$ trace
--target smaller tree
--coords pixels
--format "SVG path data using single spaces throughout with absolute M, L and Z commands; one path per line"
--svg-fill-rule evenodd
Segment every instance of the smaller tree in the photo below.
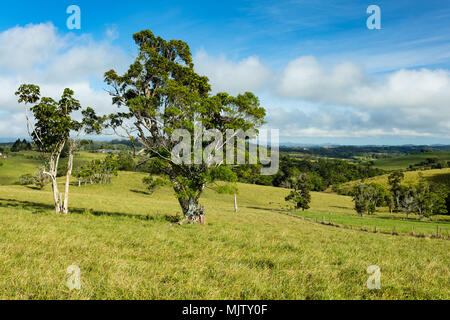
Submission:
M 153 194 L 157 188 L 162 186 L 168 184 L 168 181 L 158 177 L 157 178 L 150 176 L 149 177 L 145 177 L 143 178 L 143 182 L 148 190 L 150 194 L 154 195 Z
M 404 191 L 404 187 L 402 187 L 401 183 L 404 178 L 404 173 L 399 171 L 398 171 L 391 173 L 388 177 L 388 182 L 390 186 L 390 192 L 394 200 L 394 211 L 398 212 L 401 208 L 401 202 L 402 192 Z
M 99 120 L 95 115 L 93 109 L 88 108 L 82 112 L 84 118 L 82 122 L 77 121 L 72 119 L 72 114 L 82 108 L 79 101 L 74 98 L 74 92 L 70 89 L 66 88 L 63 93 L 59 102 L 49 97 L 41 97 L 39 86 L 28 84 L 22 84 L 15 94 L 18 98 L 18 103 L 24 103 L 28 129 L 30 135 L 37 147 L 44 157 L 46 170 L 43 173 L 49 176 L 52 183 L 53 197 L 56 213 L 61 214 L 68 214 L 69 189 L 69 185 L 73 164 L 73 153 L 77 146 L 77 140 L 71 137 L 71 133 L 78 134 L 84 130 L 89 133 L 100 130 Z M 59 163 L 64 147 L 68 145 L 68 164 L 66 172 L 66 177 L 64 198 L 60 195 L 57 180 L 57 175 Z M 33 114 L 35 121 L 34 124 L 29 115 L 30 110 Z
M 26 175 L 22 175 L 19 179 L 19 184 L 23 186 L 28 186 L 33 184 L 34 183 L 34 179 L 32 175 L 30 174 L 24 174 Z
M 366 212 L 369 215 L 375 213 L 376 207 L 384 205 L 385 200 L 387 192 L 383 187 L 379 185 L 374 183 L 370 184 L 361 183 L 353 189 L 352 193 L 353 195 L 353 200 L 355 203 L 355 210 L 363 217 Z
M 42 190 L 45 186 L 51 182 L 49 177 L 46 173 L 45 175 L 45 167 L 41 167 L 43 166 L 39 167 L 34 177 L 34 184 L 38 189 Z
M 447 213 L 445 201 L 445 197 L 441 190 L 434 188 L 421 177 L 418 185 L 414 189 L 414 206 L 422 221 L 425 217 L 432 219 L 432 216 L 438 214 L 443 214 Z
M 290 185 L 294 188 L 290 193 L 285 199 L 285 201 L 289 201 L 294 203 L 296 209 L 302 209 L 302 211 L 309 209 L 310 207 L 311 198 L 310 191 L 312 187 L 311 182 L 310 176 L 304 173 L 301 173 L 298 175 L 290 178 L 289 181 Z
M 414 212 L 415 208 L 415 192 L 414 188 L 410 187 L 405 189 L 405 191 L 402 198 L 402 207 L 403 211 L 406 213 L 406 217 L 408 220 L 410 212 Z
M 107 184 L 111 182 L 112 175 L 117 176 L 119 167 L 119 163 L 118 159 L 116 155 L 110 154 L 105 159 L 101 160 L 97 159 L 87 163 L 79 168 L 75 170 L 74 175 L 78 180 L 78 186 L 81 186 L 83 184 Z

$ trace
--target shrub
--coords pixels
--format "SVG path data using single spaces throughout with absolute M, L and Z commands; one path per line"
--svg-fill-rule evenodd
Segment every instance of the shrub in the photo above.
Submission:
M 34 184 L 34 177 L 30 174 L 24 174 L 26 175 L 22 175 L 19 179 L 19 184 L 25 186 L 26 186 Z

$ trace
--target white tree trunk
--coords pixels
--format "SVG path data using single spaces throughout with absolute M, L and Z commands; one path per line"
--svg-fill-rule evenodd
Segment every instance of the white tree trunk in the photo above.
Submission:
M 49 172 L 46 173 L 50 176 L 50 177 L 52 181 L 52 187 L 53 195 L 54 199 L 55 211 L 57 214 L 61 214 L 63 212 L 61 202 L 58 185 L 57 182 L 57 171 L 58 169 L 60 156 L 64 147 L 65 143 L 64 141 L 60 146 L 56 152 L 50 155 L 49 164 Z
M 66 175 L 65 190 L 64 197 L 63 212 L 64 214 L 68 214 L 69 193 L 70 184 L 70 180 L 72 172 L 73 166 L 73 153 L 75 148 L 75 144 L 72 140 L 70 143 L 69 154 L 67 171 Z
M 237 199 L 237 195 L 235 193 L 234 196 L 234 209 L 236 214 L 238 211 Z

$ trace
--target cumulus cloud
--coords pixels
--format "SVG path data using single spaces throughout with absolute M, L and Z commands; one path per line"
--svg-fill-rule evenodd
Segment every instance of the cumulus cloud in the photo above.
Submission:
M 65 41 L 58 37 L 56 33 L 56 28 L 51 24 L 46 24 L 32 25 L 32 24 L 22 27 L 15 27 L 0 33 L 0 70 L 9 71 L 22 71 L 46 62 L 59 50 L 64 46 Z
M 315 108 L 302 108 L 301 103 L 299 107 L 289 108 L 273 108 L 268 111 L 268 126 L 272 128 L 279 128 L 281 136 L 290 137 L 313 138 L 369 138 L 390 136 L 393 137 L 420 137 L 441 138 L 448 139 L 450 130 L 448 119 L 442 121 L 438 121 L 439 116 L 436 116 L 431 113 L 423 117 L 418 117 L 407 112 L 387 108 L 371 110 L 364 110 L 354 107 L 321 105 Z
M 289 63 L 287 67 L 282 71 L 277 92 L 282 97 L 296 98 L 328 103 L 348 105 L 365 108 L 410 108 L 415 111 L 422 111 L 431 107 L 440 108 L 444 112 L 450 104 L 450 74 L 448 70 L 431 70 L 427 69 L 411 70 L 401 70 L 378 77 L 368 76 L 360 66 L 348 62 L 329 67 L 322 66 L 314 57 L 301 57 Z
M 25 122 L 23 118 L 23 107 L 18 104 L 14 93 L 22 83 L 31 83 L 38 84 L 41 88 L 41 94 L 58 99 L 66 87 L 74 90 L 77 99 L 85 106 L 92 106 L 100 113 L 112 112 L 111 99 L 103 89 L 103 73 L 112 68 L 122 71 L 129 61 L 121 49 L 115 47 L 110 43 L 113 39 L 110 29 L 106 30 L 106 39 L 102 41 L 94 41 L 89 35 L 59 34 L 57 29 L 50 23 L 11 28 L 0 34 L 0 112 L 0 137 L 27 136 Z
M 353 63 L 347 62 L 331 66 L 321 64 L 316 58 L 310 56 L 298 58 L 290 62 L 278 76 L 276 94 L 281 98 L 298 99 L 300 105 L 302 100 L 316 103 L 316 111 L 313 116 L 306 116 L 307 121 L 297 128 L 286 126 L 288 132 L 302 135 L 332 137 L 358 137 L 389 135 L 442 137 L 440 138 L 450 139 L 450 72 L 446 70 L 436 70 L 424 69 L 410 70 L 402 69 L 394 72 L 376 76 L 367 74 L 361 67 Z
M 207 54 L 204 50 L 200 50 L 194 57 L 196 71 L 200 74 L 208 76 L 214 92 L 219 92 L 224 91 L 233 94 L 238 94 L 247 91 L 260 91 L 268 81 L 270 77 L 271 73 L 270 69 L 262 65 L 258 57 L 251 56 L 238 62 L 234 62 L 228 59 L 224 56 L 214 57 Z

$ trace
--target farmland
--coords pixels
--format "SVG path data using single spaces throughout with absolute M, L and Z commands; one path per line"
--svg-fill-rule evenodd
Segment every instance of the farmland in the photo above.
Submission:
M 449 299 L 449 240 L 386 235 L 332 227 L 311 221 L 292 218 L 281 213 L 293 213 L 284 202 L 288 189 L 243 184 L 239 184 L 238 206 L 240 212 L 234 213 L 233 195 L 219 195 L 207 190 L 202 200 L 207 212 L 207 225 L 174 225 L 181 213 L 176 199 L 169 187 L 163 187 L 150 196 L 142 183 L 143 173 L 121 172 L 109 185 L 72 186 L 70 202 L 71 214 L 64 216 L 54 215 L 49 186 L 40 191 L 17 185 L 0 185 L 0 260 L 0 298 L 9 299 L 346 299 Z M 365 225 L 388 230 L 394 225 L 400 231 L 409 232 L 413 222 L 417 232 L 432 233 L 437 222 L 422 222 L 404 221 L 401 216 L 386 218 L 388 213 L 378 212 L 378 218 L 358 218 L 352 210 L 352 203 L 349 197 L 323 193 L 314 193 L 310 209 L 302 214 L 321 220 L 324 215 L 327 221 L 356 224 L 356 220 Z M 74 264 L 81 267 L 82 291 L 69 291 L 65 285 L 67 267 Z M 379 265 L 382 271 L 382 290 L 370 291 L 365 285 L 368 276 L 365 271 L 369 265 Z M 31 160 L 22 158 L 9 158 L 23 163 L 19 165 L 32 170 Z M 443 217 L 440 226 L 445 234 L 449 225 Z M 18 172 L 9 172 L 11 182 Z M 6 165 L 1 170 L 15 167 Z

